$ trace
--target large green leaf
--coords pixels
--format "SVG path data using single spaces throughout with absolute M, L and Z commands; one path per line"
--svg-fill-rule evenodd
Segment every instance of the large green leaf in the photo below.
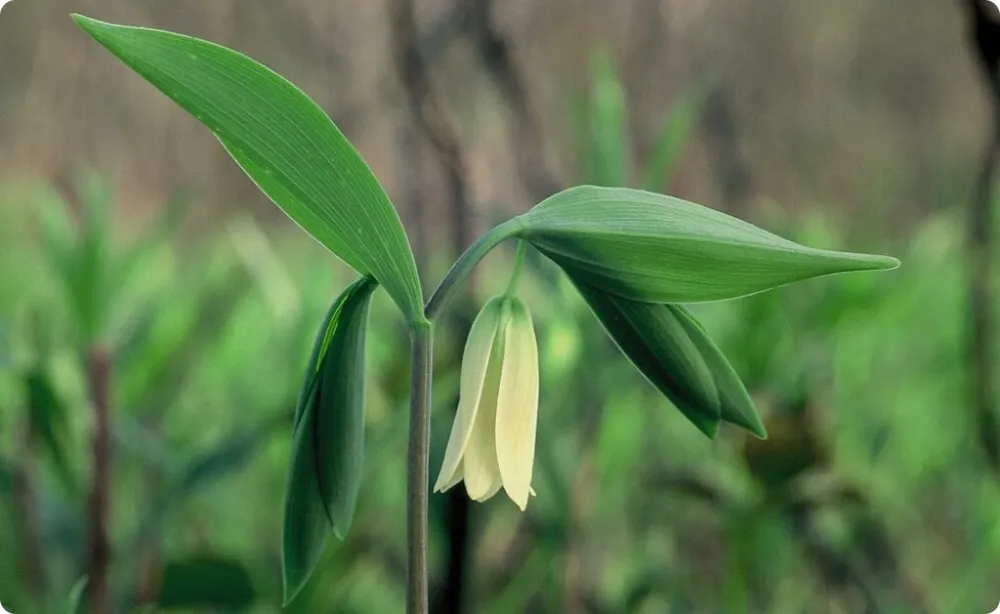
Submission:
M 79 26 L 121 60 L 208 127 L 259 188 L 292 219 L 336 255 L 363 274 L 372 276 L 384 287 L 410 320 L 422 319 L 422 293 L 413 256 L 397 213 L 369 167 L 330 119 L 310 98 L 281 76 L 244 55 L 212 43 L 170 32 L 110 24 L 80 16 L 73 16 Z
M 799 245 L 720 212 L 679 199 L 634 189 L 583 186 L 568 189 L 551 197 L 516 219 L 521 226 L 518 234 L 579 279 L 608 292 L 637 301 L 661 303 L 690 303 L 736 298 L 818 276 L 852 271 L 891 269 L 900 263 L 890 257 L 820 250 Z
M 749 396 L 737 374 L 691 314 L 681 306 L 632 301 L 601 290 L 570 274 L 571 279 L 606 330 L 621 350 L 645 377 L 706 435 L 713 438 L 720 420 L 746 428 L 760 437 L 766 436 Z
M 324 322 L 310 361 L 295 421 L 295 432 L 286 490 L 283 548 L 285 604 L 292 600 L 305 583 L 318 561 L 330 529 L 341 539 L 346 535 L 352 520 L 361 480 L 364 431 L 363 397 L 364 387 L 364 342 L 371 295 L 377 284 L 371 277 L 365 277 L 351 285 L 335 302 Z

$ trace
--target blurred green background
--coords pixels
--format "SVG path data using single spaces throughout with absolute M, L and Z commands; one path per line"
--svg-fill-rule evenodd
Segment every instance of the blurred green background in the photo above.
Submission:
M 238 48 L 290 77 L 327 110 L 384 182 L 406 225 L 430 287 L 478 233 L 568 184 L 628 185 L 656 190 L 722 209 L 808 245 L 892 254 L 905 263 L 898 272 L 825 278 L 733 302 L 693 306 L 757 399 L 771 436 L 765 443 L 725 429 L 716 442 L 705 439 L 627 363 L 559 272 L 531 253 L 522 292 L 535 317 L 543 376 L 533 500 L 523 515 L 505 497 L 470 505 L 459 493 L 431 497 L 432 611 L 609 613 L 834 613 L 987 612 L 1000 597 L 1000 487 L 981 450 L 983 435 L 971 401 L 965 215 L 990 127 L 989 102 L 967 45 L 965 6 L 957 2 L 598 0 L 403 0 L 13 1 L 0 15 L 0 602 L 14 614 L 66 612 L 78 579 L 93 571 L 94 440 L 104 414 L 110 441 L 109 574 L 115 612 L 280 612 L 280 525 L 294 401 L 315 328 L 352 273 L 280 214 L 239 171 L 208 132 L 73 28 L 68 12 L 180 31 Z M 376 294 L 368 345 L 366 477 L 354 526 L 345 542 L 330 541 L 323 562 L 289 612 L 398 612 L 404 603 L 407 329 L 383 292 Z M 432 473 L 437 472 L 453 414 L 463 333 L 479 305 L 505 287 L 512 254 L 508 246 L 487 258 L 449 324 L 437 330 Z

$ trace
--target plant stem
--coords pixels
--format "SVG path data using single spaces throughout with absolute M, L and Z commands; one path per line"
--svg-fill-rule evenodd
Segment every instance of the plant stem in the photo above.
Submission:
M 432 369 L 433 330 L 427 322 L 413 324 L 411 331 L 411 346 L 412 350 L 411 401 L 408 449 L 407 536 L 407 614 L 427 614 L 429 601 L 427 560 L 428 538 L 428 497 L 429 447 Z
M 407 538 L 407 614 L 427 614 L 429 605 L 427 562 L 429 448 L 432 375 L 433 323 L 454 296 L 459 286 L 487 253 L 503 241 L 515 235 L 520 228 L 520 221 L 516 217 L 495 227 L 470 246 L 452 267 L 425 306 L 425 320 L 411 324 L 411 404 L 408 449 Z M 519 248 L 510 290 L 515 287 L 524 256 L 524 244 Z
M 15 532 L 19 539 L 21 560 L 20 564 L 21 580 L 26 591 L 37 604 L 47 597 L 45 589 L 45 571 L 41 559 L 42 551 L 40 536 L 36 486 L 36 470 L 35 441 L 37 437 L 32 416 L 28 416 L 23 429 L 22 446 L 18 453 L 19 461 L 14 468 L 12 484 L 12 495 L 14 504 Z M 39 411 L 32 400 L 27 410 L 29 415 Z
M 110 563 L 109 522 L 111 467 L 111 394 L 110 390 L 111 354 L 103 345 L 93 345 L 87 359 L 89 385 L 95 416 L 93 439 L 93 473 L 90 500 L 90 551 L 87 589 L 89 593 L 90 611 L 94 614 L 110 614 L 112 608 L 108 574 Z
M 452 267 L 426 304 L 425 317 L 433 322 L 451 300 L 461 283 L 488 252 L 505 240 L 517 234 L 521 227 L 521 222 L 517 217 L 495 227 L 482 236 L 465 251 Z
M 515 257 L 515 262 L 509 283 L 504 296 L 515 296 L 517 287 L 524 262 L 527 245 L 527 243 L 523 241 L 519 241 Z

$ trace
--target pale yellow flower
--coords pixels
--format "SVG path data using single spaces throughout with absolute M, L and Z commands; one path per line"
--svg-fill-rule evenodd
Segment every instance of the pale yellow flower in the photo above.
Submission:
M 525 304 L 516 297 L 502 296 L 490 300 L 482 309 L 472 326 L 463 354 L 459 405 L 440 472 L 434 488 L 435 492 L 443 492 L 464 480 L 468 495 L 475 501 L 486 501 L 503 487 L 511 499 L 524 511 L 530 494 L 534 459 L 539 389 L 538 350 L 530 314 Z

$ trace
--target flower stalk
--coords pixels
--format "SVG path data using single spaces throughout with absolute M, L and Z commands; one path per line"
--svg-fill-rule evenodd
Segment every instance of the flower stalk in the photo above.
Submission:
M 505 240 L 510 238 L 519 232 L 521 222 L 519 218 L 513 218 L 493 228 L 481 237 L 467 249 L 453 265 L 425 305 L 425 318 L 433 323 L 452 299 L 459 286 L 481 260 L 494 248 Z

